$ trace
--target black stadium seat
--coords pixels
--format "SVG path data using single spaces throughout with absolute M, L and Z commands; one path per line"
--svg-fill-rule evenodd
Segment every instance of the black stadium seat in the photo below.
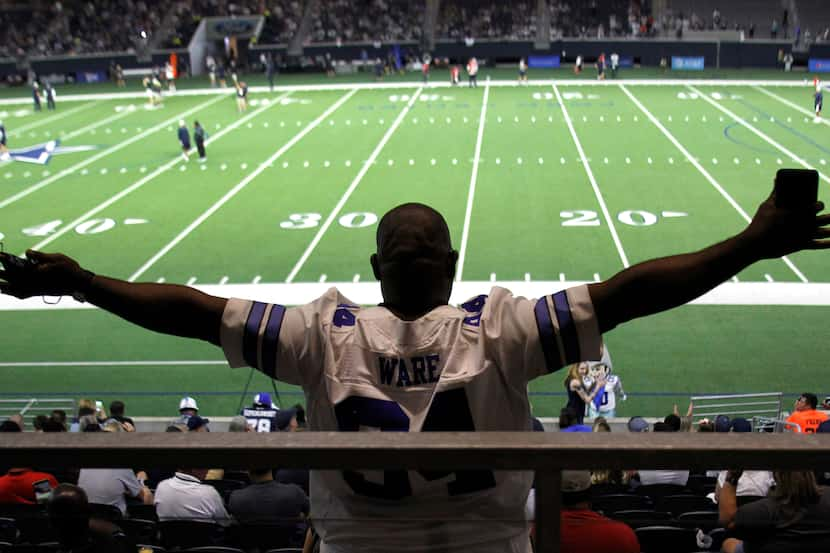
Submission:
M 647 497 L 630 494 L 611 494 L 597 497 L 592 499 L 592 508 L 597 511 L 600 511 L 607 515 L 619 511 L 637 509 L 652 509 L 652 501 Z
M 138 504 L 128 504 L 128 514 L 130 518 L 158 521 L 156 510 L 154 505 Z
M 115 523 L 125 534 L 133 542 L 139 544 L 158 544 L 158 533 L 157 522 L 152 520 L 134 519 L 123 519 L 115 522 Z
M 215 488 L 227 505 L 231 492 L 246 487 L 246 483 L 242 481 L 236 480 L 222 479 L 224 480 L 206 480 L 202 482 Z
M 15 519 L 11 518 L 0 518 L 0 542 L 13 543 L 17 541 L 18 537 L 18 531 Z
M 717 477 L 706 476 L 701 474 L 699 475 L 690 475 L 687 482 L 687 488 L 696 495 L 704 496 L 715 491 L 717 481 Z
M 685 512 L 715 510 L 717 509 L 717 505 L 707 498 L 703 496 L 683 494 L 681 495 L 674 495 L 664 496 L 655 500 L 655 508 L 659 510 L 670 512 L 675 516 Z
M 616 511 L 609 516 L 613 519 L 624 523 L 632 528 L 665 524 L 672 520 L 672 516 L 669 512 L 658 511 L 647 509 L 638 509 L 636 510 L 628 510 Z
M 109 521 L 117 521 L 123 519 L 123 514 L 119 508 L 113 505 L 98 503 L 89 503 L 91 517 Z
M 635 494 L 650 497 L 655 502 L 664 496 L 675 495 L 690 494 L 689 490 L 684 486 L 673 484 L 653 484 L 649 485 L 642 485 L 636 488 Z
M 718 512 L 714 510 L 706 510 L 702 511 L 693 511 L 681 513 L 677 516 L 677 521 L 680 526 L 687 527 L 698 528 L 707 531 L 718 527 Z
M 754 502 L 766 498 L 763 496 L 740 495 L 736 497 L 738 507 L 745 505 L 745 504 Z
M 158 522 L 161 545 L 168 549 L 201 547 L 211 545 L 222 545 L 224 541 L 224 529 L 216 523 L 187 520 L 172 520 Z
M 635 529 L 635 533 L 639 541 L 641 553 L 693 553 L 699 551 L 696 536 L 696 530 L 671 526 L 650 526 Z
M 285 547 L 302 546 L 305 533 L 305 524 L 299 525 L 295 523 L 240 523 L 226 529 L 227 537 L 227 543 L 248 550 L 255 549 L 261 551 L 274 548 Z
M 245 551 L 237 548 L 222 546 L 205 546 L 199 547 L 186 549 L 181 551 L 181 553 L 245 553 Z

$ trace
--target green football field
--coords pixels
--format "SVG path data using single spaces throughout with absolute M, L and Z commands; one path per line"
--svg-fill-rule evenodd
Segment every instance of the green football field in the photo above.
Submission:
M 813 167 L 821 171 L 820 197 L 827 202 L 828 121 L 813 122 L 811 86 L 785 81 L 537 81 L 521 88 L 511 81 L 481 81 L 479 88 L 428 86 L 415 82 L 349 84 L 320 80 L 322 84 L 251 90 L 249 110 L 238 114 L 231 92 L 195 88 L 165 98 L 163 109 L 147 109 L 141 91 L 95 93 L 59 98 L 58 111 L 33 113 L 26 98 L 0 100 L 12 151 L 61 139 L 48 165 L 12 161 L 0 164 L 0 230 L 6 250 L 20 255 L 28 248 L 66 252 L 95 272 L 137 281 L 187 283 L 211 292 L 290 304 L 307 302 L 335 284 L 355 303 L 379 302 L 379 288 L 368 265 L 378 218 L 391 207 L 410 200 L 430 204 L 446 215 L 460 259 L 454 303 L 499 285 L 535 297 L 575 283 L 598 280 L 645 259 L 700 248 L 741 230 L 770 190 L 777 168 Z M 616 370 L 629 396 L 617 415 L 663 415 L 677 402 L 684 409 L 691 394 L 781 391 L 794 396 L 806 390 L 824 395 L 825 327 L 830 311 L 830 253 L 808 252 L 755 264 L 696 304 L 625 325 L 605 336 Z M 234 413 L 250 371 L 228 369 L 219 350 L 199 343 L 153 334 L 65 298 L 56 307 L 36 298 L 23 302 L 4 297 L 0 302 L 0 399 L 66 397 L 126 401 L 129 415 L 174 416 L 181 395 L 194 395 L 207 415 L 226 416 Z M 179 119 L 202 122 L 209 134 L 207 162 L 182 161 L 176 134 Z M 534 414 L 555 417 L 565 401 L 561 372 L 530 383 Z M 279 384 L 282 404 L 303 401 L 299 389 Z M 250 392 L 271 390 L 267 379 L 255 374 Z

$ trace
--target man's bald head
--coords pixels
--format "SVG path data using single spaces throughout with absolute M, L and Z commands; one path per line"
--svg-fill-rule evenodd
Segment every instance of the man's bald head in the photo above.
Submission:
M 407 318 L 417 317 L 440 305 L 448 303 L 458 255 L 452 248 L 448 226 L 442 215 L 431 207 L 418 203 L 407 203 L 394 208 L 383 216 L 378 226 L 376 238 L 378 252 L 372 256 L 371 261 L 376 278 L 381 281 L 384 304 L 401 316 Z

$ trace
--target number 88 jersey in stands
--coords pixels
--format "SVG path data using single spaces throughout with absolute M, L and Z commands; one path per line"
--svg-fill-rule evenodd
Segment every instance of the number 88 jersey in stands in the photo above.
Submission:
M 294 308 L 235 299 L 229 301 L 223 314 L 221 344 L 231 367 L 251 366 L 276 379 L 303 387 L 306 397 L 309 429 L 331 431 L 530 431 L 530 414 L 527 381 L 574 362 L 601 358 L 601 338 L 587 286 L 580 286 L 535 300 L 516 297 L 503 288 L 493 288 L 489 296 L 479 296 L 457 307 L 442 305 L 414 321 L 403 321 L 383 306 L 360 308 L 332 288 L 312 303 Z M 311 516 L 327 553 L 368 551 L 528 553 L 529 547 L 524 511 L 533 473 L 516 471 L 325 471 L 311 473 Z

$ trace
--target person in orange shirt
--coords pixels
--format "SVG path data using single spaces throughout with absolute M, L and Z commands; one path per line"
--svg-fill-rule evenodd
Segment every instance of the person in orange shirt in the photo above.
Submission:
M 816 410 L 817 404 L 817 395 L 810 393 L 804 393 L 795 401 L 795 411 L 785 421 L 799 425 L 794 428 L 794 432 L 815 433 L 817 428 L 820 424 L 828 419 L 828 413 Z

